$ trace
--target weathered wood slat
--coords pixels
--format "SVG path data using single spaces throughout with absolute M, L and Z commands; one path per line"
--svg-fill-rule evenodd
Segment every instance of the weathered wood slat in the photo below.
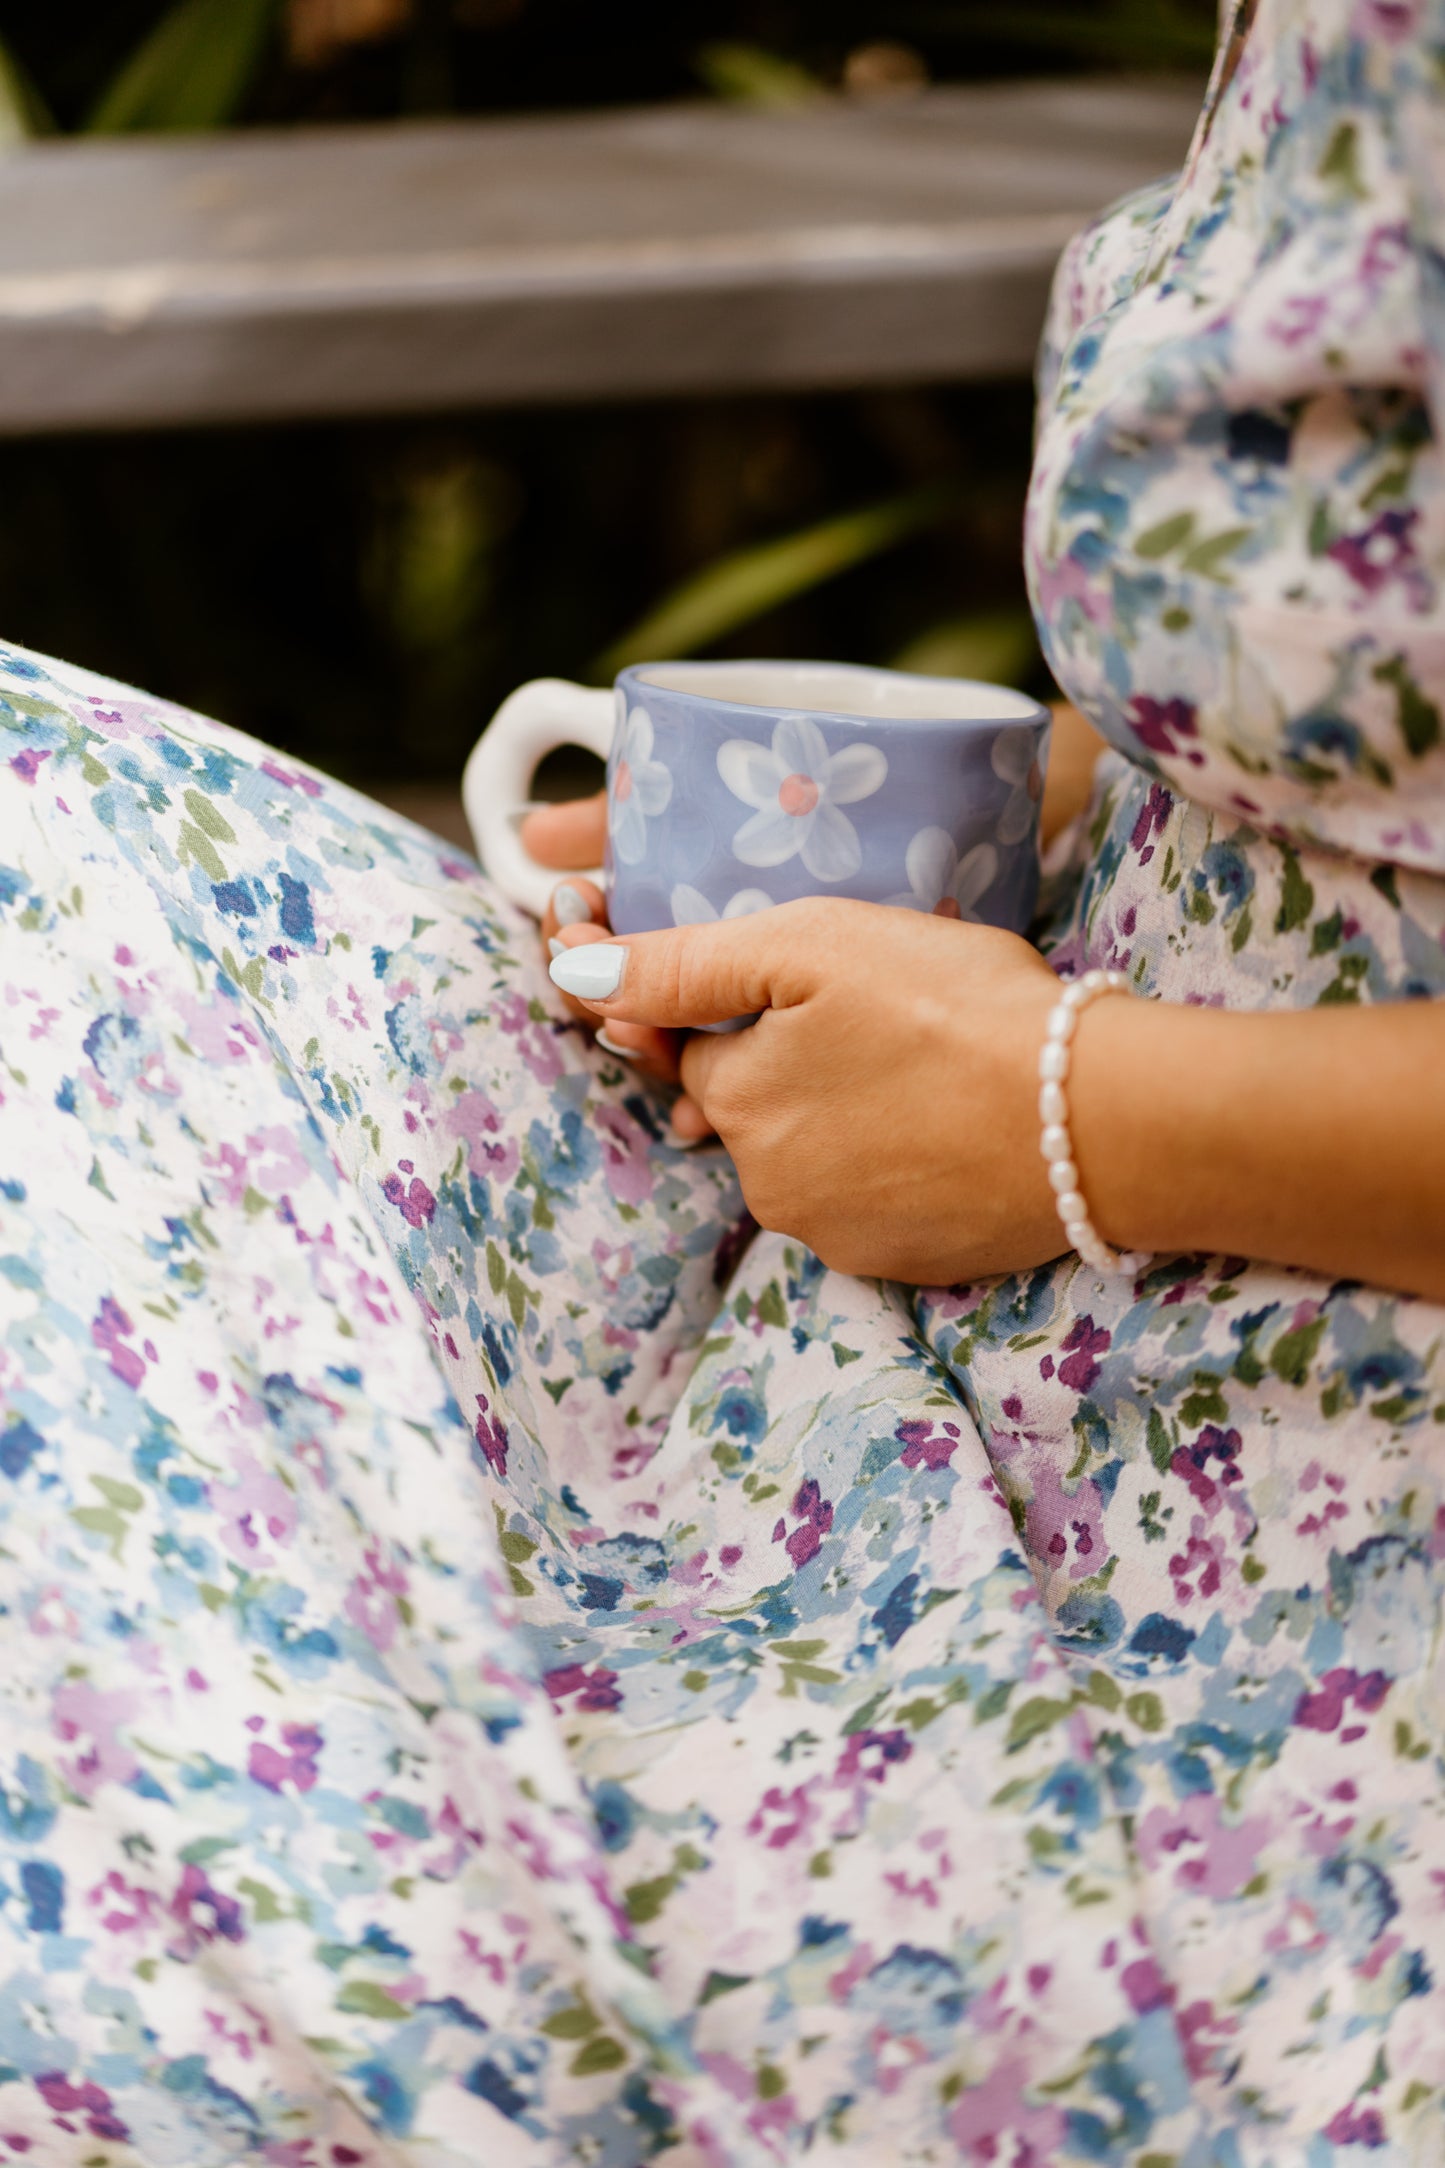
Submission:
M 1067 233 L 1106 201 L 1176 164 L 1187 142 L 1197 94 L 1185 86 L 1087 82 L 944 90 L 882 108 L 830 103 L 786 115 L 699 104 L 597 115 L 41 145 L 0 160 L 0 432 L 419 411 L 492 404 L 963 378 L 1016 373 L 1030 365 L 1051 265 Z

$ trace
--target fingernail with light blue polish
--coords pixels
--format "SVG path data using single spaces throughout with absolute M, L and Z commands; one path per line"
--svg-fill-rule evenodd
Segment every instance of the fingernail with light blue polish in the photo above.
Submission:
M 549 974 L 554 984 L 563 992 L 586 1001 L 604 1001 L 616 994 L 622 981 L 628 952 L 621 944 L 602 942 L 571 948 L 550 963 Z
M 566 953 L 566 946 L 557 936 L 549 938 L 548 945 L 549 956 L 554 959 Z
M 569 926 L 590 921 L 591 912 L 580 892 L 571 885 L 564 883 L 555 890 L 552 899 L 554 913 L 560 926 Z
M 615 1057 L 630 1062 L 635 1058 L 636 1049 L 621 1045 L 610 1037 L 605 1030 L 598 1030 L 595 1034 L 596 1044 Z

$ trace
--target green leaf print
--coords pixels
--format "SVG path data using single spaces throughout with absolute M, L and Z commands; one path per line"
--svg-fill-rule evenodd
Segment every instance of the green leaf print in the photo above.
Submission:
M 224 864 L 210 841 L 198 826 L 191 822 L 183 821 L 180 825 L 178 840 L 178 854 L 183 865 L 194 859 L 213 883 L 224 883 L 228 877 Z
M 1298 855 L 1286 845 L 1280 845 L 1284 868 L 1281 881 L 1281 898 L 1275 921 L 1275 931 L 1281 935 L 1296 930 L 1307 922 L 1314 906 L 1314 889 L 1301 870 Z
M 1021 1704 L 1012 1712 L 1006 1739 L 1006 1752 L 1016 1752 L 1070 1713 L 1071 1703 L 1042 1697 L 1033 1697 Z
M 1135 539 L 1135 555 L 1147 560 L 1161 559 L 1186 542 L 1193 535 L 1195 520 L 1192 511 L 1184 511 L 1170 517 L 1148 529 Z
M 1246 526 L 1223 531 L 1202 541 L 1188 550 L 1180 562 L 1183 570 L 1223 582 L 1228 578 L 1222 569 L 1224 560 L 1251 539 L 1253 530 Z
M 1397 656 L 1372 671 L 1374 681 L 1390 685 L 1395 691 L 1397 703 L 1397 724 L 1408 751 L 1414 758 L 1421 758 L 1441 742 L 1442 729 L 1440 709 L 1424 695 L 1409 673 L 1403 657 Z
M 776 1280 L 771 1280 L 757 1301 L 756 1313 L 760 1321 L 784 1330 L 787 1324 L 787 1315 L 782 1295 Z
M 601 2021 L 586 2002 L 585 1997 L 580 1997 L 578 2002 L 555 2012 L 542 2022 L 540 2029 L 548 2037 L 564 2040 L 584 2040 L 599 2030 Z
M 1270 1353 L 1269 1368 L 1285 1383 L 1298 1387 L 1304 1385 L 1326 1327 L 1327 1319 L 1322 1314 L 1309 1323 L 1286 1332 L 1276 1341 Z
M 614 2039 L 604 2035 L 588 2042 L 569 2065 L 569 2074 L 581 2077 L 596 2075 L 621 2067 L 627 2060 L 625 2049 Z
M 230 844 L 236 843 L 235 832 L 216 809 L 213 802 L 203 794 L 190 788 L 184 794 L 184 803 L 197 827 L 215 841 Z
M 1318 169 L 1320 180 L 1337 182 L 1345 193 L 1363 202 L 1366 194 L 1359 170 L 1358 130 L 1352 119 L 1340 122 L 1334 131 Z
M 410 2007 L 392 1997 L 380 1983 L 362 1980 L 347 1983 L 337 1996 L 335 2007 L 346 2012 L 379 2019 L 404 2020 L 411 2016 Z

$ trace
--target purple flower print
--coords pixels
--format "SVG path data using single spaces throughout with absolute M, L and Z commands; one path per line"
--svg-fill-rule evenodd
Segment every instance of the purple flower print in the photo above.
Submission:
M 1100 1373 L 1100 1357 L 1109 1350 L 1112 1336 L 1107 1328 L 1095 1327 L 1091 1314 L 1079 1317 L 1060 1345 L 1065 1358 L 1058 1365 L 1059 1382 L 1082 1396 L 1090 1391 Z
M 960 1426 L 946 1421 L 938 1431 L 927 1419 L 909 1419 L 897 1424 L 895 1434 L 905 1444 L 900 1457 L 902 1464 L 910 1468 L 922 1467 L 932 1471 L 947 1467 L 960 1441 Z
M 1369 37 L 1372 33 L 1396 43 L 1402 42 L 1414 34 L 1421 21 L 1422 0 L 1357 0 L 1356 27 L 1363 36 Z
M 421 1179 L 414 1174 L 412 1161 L 398 1161 L 399 1172 L 389 1173 L 382 1182 L 382 1192 L 389 1202 L 396 1206 L 410 1225 L 418 1228 L 431 1222 L 436 1209 L 436 1197 Z M 403 1183 L 402 1175 L 412 1176 L 409 1187 Z
M 790 1512 L 802 1524 L 786 1537 L 785 1548 L 795 1568 L 800 1568 L 816 1556 L 821 1548 L 822 1538 L 831 1530 L 833 1522 L 833 1502 L 822 1497 L 820 1487 L 814 1479 L 808 1479 L 799 1487 Z M 785 1541 L 785 1521 L 780 1517 L 773 1531 L 773 1542 Z
M 443 1128 L 466 1144 L 468 1171 L 477 1176 L 490 1175 L 501 1183 L 510 1183 L 520 1161 L 520 1147 L 515 1139 L 504 1134 L 501 1116 L 488 1098 L 479 1090 L 467 1089 L 458 1096 L 443 1118 Z
M 1365 594 L 1373 596 L 1395 579 L 1402 580 L 1420 606 L 1429 601 L 1430 587 L 1415 550 L 1413 531 L 1420 517 L 1418 509 L 1393 507 L 1380 512 L 1368 526 L 1353 535 L 1339 537 L 1327 546 L 1326 555 L 1340 566 Z
M 36 2089 L 56 2116 L 83 2117 L 86 2130 L 95 2138 L 124 2143 L 130 2136 L 129 2128 L 118 2116 L 107 2093 L 94 2082 L 85 2081 L 77 2085 L 60 2073 L 46 2073 L 35 2078 Z
M 1139 853 L 1141 865 L 1148 863 L 1154 854 L 1153 837 L 1159 834 L 1167 824 L 1174 802 L 1172 795 L 1163 785 L 1153 784 L 1141 808 L 1130 837 L 1131 846 Z
M 405 1573 L 398 1567 L 384 1562 L 380 1542 L 367 1545 L 364 1555 L 364 1570 L 354 1576 L 343 1607 L 345 1615 L 366 1637 L 374 1649 L 383 1653 L 393 1645 L 398 1627 L 405 1619 L 404 1607 L 408 1585 Z
M 125 1383 L 135 1390 L 145 1378 L 146 1363 L 137 1351 L 122 1344 L 123 1337 L 131 1336 L 135 1329 L 128 1315 L 110 1295 L 102 1298 L 100 1308 L 90 1327 L 93 1344 L 108 1356 L 111 1370 Z
M 170 1915 L 182 1928 L 185 1940 L 176 1954 L 193 1958 L 202 1947 L 219 1939 L 236 1944 L 244 1939 L 242 1909 L 235 1900 L 217 1891 L 199 1866 L 187 1863 L 169 1909 Z
M 605 1177 L 610 1192 L 620 1203 L 635 1207 L 644 1204 L 651 1195 L 655 1178 L 651 1162 L 652 1141 L 647 1132 L 625 1109 L 601 1100 L 594 1112 Z
M 322 1731 L 311 1725 L 286 1724 L 281 1728 L 284 1752 L 259 1740 L 252 1742 L 248 1759 L 248 1774 L 265 1788 L 279 1793 L 284 1783 L 291 1782 L 299 1793 L 309 1791 L 318 1781 L 317 1758 L 324 1743 Z
M 947 2116 L 947 2127 L 963 2162 L 982 2164 L 1008 2159 L 1014 2168 L 1048 2168 L 1056 2160 L 1067 2128 L 1064 2113 L 1055 2106 L 1031 2104 L 1030 2063 L 1024 2054 L 1001 2055 L 979 2081 L 966 2087 Z
M 1168 2007 L 1175 2000 L 1175 1992 L 1154 1957 L 1144 1956 L 1124 1966 L 1120 1974 L 1120 1982 L 1136 2015 L 1145 2015 L 1154 2009 Z
M 747 1825 L 748 1834 L 755 1837 L 762 1836 L 767 1849 L 783 1849 L 796 1841 L 808 1839 L 819 1818 L 819 1809 L 812 1795 L 817 1783 L 816 1779 L 786 1791 L 778 1786 L 769 1787 Z
M 230 1555 L 250 1568 L 273 1563 L 265 1539 L 288 1544 L 294 1536 L 297 1518 L 296 1495 L 279 1476 L 267 1470 L 250 1450 L 240 1446 L 230 1454 L 230 1471 L 235 1480 L 230 1485 L 212 1484 L 209 1494 L 211 1506 L 219 1518 L 221 1542 Z
M 1151 1871 L 1173 1860 L 1173 1879 L 1180 1888 L 1204 1896 L 1224 1898 L 1235 1896 L 1257 1874 L 1259 1855 L 1271 1833 L 1270 1824 L 1261 1817 L 1246 1817 L 1232 1824 L 1224 1819 L 1217 1795 L 1200 1791 L 1173 1805 L 1154 1807 L 1140 1821 L 1137 1837 L 1140 1858 Z
M 574 1694 L 578 1696 L 575 1707 L 581 1710 L 605 1712 L 622 1706 L 623 1697 L 616 1685 L 617 1673 L 599 1664 L 589 1673 L 583 1664 L 574 1663 L 550 1669 L 543 1676 L 543 1685 L 555 1704 Z
M 1171 1555 L 1168 1566 L 1176 1598 L 1182 1608 L 1197 1595 L 1208 1600 L 1219 1592 L 1225 1570 L 1231 1563 L 1229 1547 L 1222 1538 L 1209 1536 L 1205 1532 L 1204 1516 L 1195 1517 L 1184 1551 Z
M 863 1729 L 850 1737 L 837 1765 L 835 1780 L 838 1784 L 864 1782 L 882 1785 L 890 1767 L 899 1766 L 911 1758 L 913 1747 L 907 1733 L 899 1728 L 885 1732 Z
M 1242 1441 L 1237 1429 L 1222 1430 L 1218 1425 L 1208 1424 L 1203 1427 L 1192 1445 L 1177 1448 L 1171 1458 L 1171 1471 L 1183 1478 L 1193 1496 L 1211 1514 L 1219 1510 L 1221 1490 L 1240 1484 L 1244 1477 L 1237 1463 Z M 1216 1477 L 1208 1473 L 1211 1459 L 1221 1463 Z
M 1378 1670 L 1362 1675 L 1347 1667 L 1336 1667 L 1326 1672 L 1313 1692 L 1304 1692 L 1296 1706 L 1293 1721 L 1296 1726 L 1321 1732 L 1335 1732 L 1339 1727 L 1347 1705 L 1351 1701 L 1362 1713 L 1372 1713 L 1383 1705 L 1393 1683 L 1385 1673 Z M 1363 1733 L 1363 1726 L 1347 1729 L 1342 1738 L 1360 1737 Z
M 485 1395 L 477 1394 L 476 1400 L 479 1411 L 475 1425 L 475 1440 L 486 1462 L 498 1477 L 504 1478 L 507 1472 L 508 1432 L 500 1417 L 490 1412 L 490 1403 Z
M 88 1742 L 80 1755 L 59 1757 L 58 1766 L 69 1787 L 88 1801 L 107 1784 L 128 1784 L 137 1773 L 140 1764 L 121 1730 L 135 1719 L 140 1703 L 134 1692 L 100 1690 L 85 1679 L 69 1679 L 55 1690 L 52 1700 L 52 1720 L 56 1737 L 67 1743 L 83 1740 Z
M 1372 2106 L 1362 2107 L 1354 2103 L 1346 2103 L 1323 2129 L 1323 2137 L 1335 2145 L 1359 2145 L 1372 2149 L 1384 2146 L 1387 2141 L 1387 2133 L 1379 2110 Z
M 546 1018 L 539 1022 L 534 1016 L 527 1000 L 519 992 L 508 992 L 495 998 L 492 1007 L 493 1018 L 501 1030 L 516 1041 L 517 1050 L 531 1075 L 540 1084 L 549 1087 L 561 1076 L 563 1064 L 557 1041 L 559 1028 Z
M 1197 736 L 1197 712 L 1194 704 L 1176 696 L 1162 702 L 1150 696 L 1140 695 L 1129 700 L 1126 710 L 1126 718 L 1134 734 L 1145 747 L 1156 753 L 1168 756 L 1181 756 L 1197 764 L 1204 758 L 1195 748 L 1181 745 L 1180 740 L 1194 740 Z

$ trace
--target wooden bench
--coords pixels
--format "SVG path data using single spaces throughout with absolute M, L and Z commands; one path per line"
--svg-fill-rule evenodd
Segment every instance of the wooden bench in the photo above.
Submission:
M 1051 266 L 1066 236 L 1108 200 L 1179 163 L 1197 107 L 1197 86 L 1083 80 L 938 90 L 884 105 L 829 100 L 787 113 L 704 103 L 572 116 L 39 144 L 0 159 L 0 434 L 389 413 L 511 404 L 1012 376 L 1031 366 Z

